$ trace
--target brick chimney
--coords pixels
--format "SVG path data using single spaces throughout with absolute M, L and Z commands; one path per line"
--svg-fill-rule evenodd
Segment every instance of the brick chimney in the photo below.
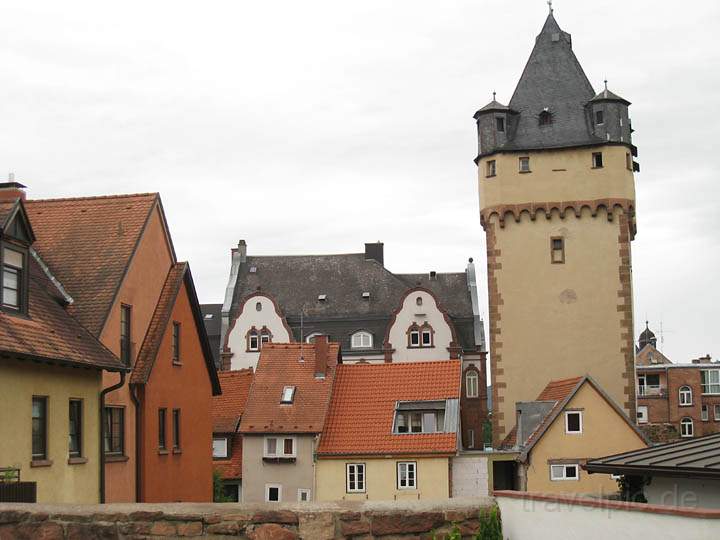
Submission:
M 26 194 L 24 190 L 27 186 L 15 181 L 14 174 L 10 173 L 8 176 L 8 181 L 0 184 L 0 201 L 13 201 L 19 198 L 24 201 L 26 198 Z
M 375 243 L 365 243 L 365 260 L 374 260 L 378 262 L 384 266 L 384 244 L 379 241 Z
M 315 378 L 324 378 L 326 375 L 328 363 L 329 345 L 327 335 L 319 335 L 314 338 L 315 358 Z

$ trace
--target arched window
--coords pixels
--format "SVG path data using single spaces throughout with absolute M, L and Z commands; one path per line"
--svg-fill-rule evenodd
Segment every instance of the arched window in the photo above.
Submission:
M 539 125 L 542 126 L 550 125 L 552 122 L 552 115 L 550 111 L 546 109 L 540 113 L 538 118 L 539 120 Z
M 679 390 L 679 405 L 684 406 L 692 405 L 692 389 L 688 386 L 682 386 Z
M 423 300 L 421 296 L 418 296 L 416 299 L 416 305 L 418 306 L 422 306 L 423 304 Z
M 324 335 L 323 333 L 319 332 L 314 332 L 310 334 L 305 338 L 306 343 L 314 343 L 316 337 Z
M 363 331 L 358 331 L 353 334 L 351 338 L 351 347 L 354 349 L 360 349 L 362 348 L 367 349 L 372 348 L 373 344 L 373 336 L 369 332 Z
M 247 343 L 247 351 L 252 352 L 260 350 L 260 337 L 257 329 L 253 326 L 246 335 Z
M 466 397 L 471 398 L 477 398 L 479 394 L 479 379 L 477 371 L 473 369 L 467 371 L 465 378 L 466 386 Z
M 408 348 L 429 348 L 434 347 L 434 329 L 425 321 L 421 327 L 414 321 L 406 333 L 408 337 Z
M 686 417 L 681 420 L 680 425 L 680 433 L 681 437 L 687 437 L 685 438 L 693 437 L 694 433 L 693 421 L 690 417 Z

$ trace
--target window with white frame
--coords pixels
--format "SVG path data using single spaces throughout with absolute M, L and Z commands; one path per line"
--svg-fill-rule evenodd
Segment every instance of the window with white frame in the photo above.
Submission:
M 720 421 L 720 404 L 715 404 L 714 407 L 714 420 L 719 421 Z
M 419 347 L 420 345 L 420 334 L 419 330 L 414 330 L 414 329 L 410 331 L 409 336 L 409 346 L 412 347 Z
M 323 333 L 319 332 L 314 332 L 310 334 L 305 338 L 306 343 L 314 343 L 316 337 L 324 335 Z
M 479 394 L 479 380 L 478 373 L 474 369 L 470 369 L 466 374 L 466 397 L 471 398 L 477 398 Z
M 302 489 L 298 489 L 298 502 L 309 502 L 311 499 L 311 490 L 309 489 L 304 489 L 300 488 Z
M 366 488 L 365 465 L 364 463 L 348 463 L 346 466 L 346 491 L 349 493 L 356 493 L 365 492 Z
M 701 385 L 703 394 L 720 394 L 720 369 L 708 369 L 704 370 L 701 370 Z
M 646 406 L 638 406 L 637 409 L 637 422 L 640 424 L 644 424 L 648 423 L 648 407 Z
M 264 452 L 263 456 L 269 458 L 287 458 L 296 457 L 296 441 L 294 437 L 265 437 L 264 444 Z
M 423 329 L 421 332 L 421 344 L 423 347 L 427 347 L 432 346 L 432 331 L 429 329 Z
M 565 432 L 568 434 L 578 434 L 582 433 L 583 424 L 582 419 L 582 411 L 565 411 Z
M 682 386 L 679 390 L 679 402 L 680 406 L 688 406 L 692 405 L 692 389 L 688 386 Z
M 528 172 L 530 172 L 530 158 L 528 157 L 520 157 L 519 160 L 519 172 L 523 173 Z
M 358 331 L 352 335 L 351 342 L 351 347 L 355 349 L 358 348 L 372 348 L 373 344 L 373 339 L 372 335 L 368 332 L 364 331 Z
M 579 480 L 579 468 L 578 464 L 552 464 L 550 467 L 551 481 L 560 481 L 571 480 L 575 481 Z
M 432 433 L 443 432 L 445 413 L 444 409 L 426 410 L 401 410 L 396 410 L 395 426 L 394 433 L 398 434 L 411 433 Z
M 251 330 L 248 336 L 247 340 L 248 346 L 247 345 L 248 351 L 260 351 L 260 337 L 256 331 Z
M 294 396 L 296 388 L 295 386 L 285 386 L 282 391 L 281 398 L 281 403 L 286 404 L 291 404 L 294 400 Z
M 689 438 L 694 436 L 694 427 L 692 419 L 688 417 L 686 417 L 681 420 L 680 425 L 680 433 L 681 437 Z
M 417 489 L 417 466 L 416 462 L 397 462 L 397 487 L 399 490 L 412 489 Z
M 702 405 L 701 408 L 701 420 L 704 421 L 709 421 L 709 406 L 707 405 Z
M 229 453 L 228 450 L 228 439 L 224 437 L 213 438 L 213 459 L 220 459 L 227 458 Z
M 282 498 L 282 485 L 278 484 L 265 484 L 265 502 L 280 502 Z

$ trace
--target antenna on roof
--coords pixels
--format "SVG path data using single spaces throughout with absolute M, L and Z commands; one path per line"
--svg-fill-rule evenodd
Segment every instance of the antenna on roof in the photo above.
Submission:
M 15 176 L 14 172 L 9 172 L 8 175 L 8 182 L 14 182 L 15 180 Z
M 547 3 L 549 7 L 549 13 L 552 14 L 554 12 L 553 7 L 553 0 L 548 0 Z

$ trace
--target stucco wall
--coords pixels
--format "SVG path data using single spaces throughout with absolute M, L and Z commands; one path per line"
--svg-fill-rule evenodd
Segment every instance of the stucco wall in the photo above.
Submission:
M 571 460 L 595 458 L 638 449 L 646 446 L 640 437 L 613 409 L 590 384 L 586 383 L 567 405 L 566 409 L 580 409 L 582 413 L 582 434 L 565 434 L 565 412 L 560 414 L 531 451 L 529 463 L 526 467 L 527 473 L 527 491 L 554 493 L 587 493 L 608 495 L 618 492 L 617 483 L 609 475 L 599 474 L 590 474 L 582 470 L 579 471 L 579 480 L 550 481 L 550 460 L 567 459 Z
M 489 464 L 492 465 L 487 456 L 470 454 L 452 458 L 452 497 L 469 497 L 488 496 L 491 486 L 489 486 L 490 477 L 489 472 Z
M 644 487 L 644 493 L 649 503 L 654 504 L 711 508 L 720 509 L 720 480 L 711 480 L 676 478 L 654 476 L 650 484 Z
M 416 291 L 409 294 L 404 298 L 402 306 L 389 332 L 389 342 L 395 350 L 392 358 L 394 362 L 400 362 L 430 360 L 441 360 L 449 358 L 448 348 L 452 340 L 452 333 L 450 328 L 432 295 L 424 291 Z M 434 347 L 427 347 L 409 348 L 407 332 L 413 322 L 421 326 L 426 322 L 431 326 L 434 331 L 433 341 Z M 417 305 L 417 298 L 422 298 L 422 305 Z
M 99 371 L 82 369 L 64 368 L 6 359 L 1 359 L 0 367 L 0 467 L 16 467 L 21 469 L 21 480 L 37 482 L 37 502 L 94 503 L 99 502 L 99 444 L 98 401 L 101 388 L 101 376 Z M 32 399 L 34 395 L 48 397 L 47 424 L 47 443 L 48 459 L 52 461 L 52 466 L 30 468 L 32 457 Z M 88 458 L 86 463 L 69 465 L 68 460 L 69 398 L 83 399 L 82 446 L 83 457 Z
M 448 458 L 419 458 L 410 456 L 387 459 L 368 458 L 346 459 L 319 459 L 317 463 L 317 501 L 349 500 L 440 500 L 449 498 L 449 475 Z M 366 493 L 346 493 L 346 467 L 347 463 L 364 463 L 366 467 Z M 397 490 L 397 463 L 401 461 L 415 461 L 417 465 L 417 490 Z
M 313 456 L 315 444 L 315 435 L 296 435 L 296 463 L 267 463 L 263 461 L 264 435 L 243 435 L 242 477 L 243 483 L 242 502 L 265 502 L 265 484 L 278 484 L 282 486 L 281 495 L 281 502 L 298 502 L 298 489 L 311 489 L 311 500 L 316 500 L 314 481 L 314 469 Z M 281 437 L 286 435 L 273 434 L 269 436 Z
M 231 364 L 231 369 L 236 370 L 256 367 L 259 357 L 259 351 L 248 351 L 246 335 L 254 325 L 259 332 L 265 325 L 270 331 L 273 342 L 286 343 L 291 341 L 291 337 L 281 315 L 277 312 L 276 307 L 272 299 L 264 295 L 252 295 L 240 307 L 238 315 L 234 322 L 230 322 L 232 326 L 228 334 L 227 345 L 232 353 Z M 261 304 L 261 310 L 257 311 L 256 304 Z

